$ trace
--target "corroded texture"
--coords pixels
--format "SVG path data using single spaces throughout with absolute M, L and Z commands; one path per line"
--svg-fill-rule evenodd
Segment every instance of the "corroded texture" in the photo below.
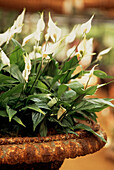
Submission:
M 79 136 L 78 137 L 73 134 L 69 134 L 67 135 L 63 134 L 59 135 L 55 135 L 47 137 L 39 137 L 27 138 L 29 137 L 21 138 L 0 138 L 0 164 L 7 164 L 11 165 L 20 164 L 24 164 L 22 163 L 29 164 L 40 163 L 44 162 L 45 163 L 57 161 L 62 161 L 66 158 L 74 158 L 78 156 L 83 156 L 87 154 L 93 153 L 97 151 L 102 148 L 105 144 L 104 142 L 99 139 L 99 138 L 88 132 L 81 130 L 77 132 Z M 96 132 L 102 135 L 106 140 L 106 133 L 102 130 L 99 128 L 100 129 Z

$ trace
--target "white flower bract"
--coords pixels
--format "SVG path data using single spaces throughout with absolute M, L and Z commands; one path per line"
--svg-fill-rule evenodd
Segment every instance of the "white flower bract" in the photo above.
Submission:
M 10 66 L 10 61 L 8 57 L 6 55 L 3 50 L 0 49 L 1 50 L 0 53 L 0 58 L 3 64 L 6 65 Z
M 94 15 L 89 19 L 90 20 L 85 23 L 81 25 L 81 30 L 82 34 L 86 34 L 90 31 L 91 27 L 91 23 L 94 16 Z
M 16 33 L 20 33 L 22 30 L 23 23 L 25 11 L 25 8 L 23 11 L 17 18 L 14 22 L 13 26 L 10 28 L 4 33 L 0 34 L 0 46 L 4 44 L 6 41 L 7 45 L 11 39 L 14 35 Z
M 28 82 L 28 80 L 30 73 L 32 65 L 31 67 L 31 61 L 29 55 L 25 55 L 24 57 L 25 65 L 25 69 L 24 69 L 22 74 L 26 82 Z
M 61 35 L 61 29 L 58 27 L 56 25 L 52 20 L 50 13 L 49 14 L 49 18 L 48 25 L 47 34 L 45 36 L 46 41 L 48 41 L 48 40 L 50 36 L 53 41 L 54 42 L 58 41 L 60 39 Z

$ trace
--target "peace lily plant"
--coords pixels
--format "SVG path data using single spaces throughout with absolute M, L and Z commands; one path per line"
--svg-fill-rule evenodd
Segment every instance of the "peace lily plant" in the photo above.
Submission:
M 109 52 L 110 48 L 106 49 L 98 54 L 96 60 L 92 63 L 90 63 L 92 69 L 88 70 L 81 67 L 81 60 L 94 54 L 92 50 L 93 42 L 93 38 L 88 40 L 86 35 L 91 30 L 91 23 L 94 16 L 91 17 L 89 21 L 81 25 L 75 26 L 69 34 L 63 37 L 61 35 L 61 30 L 52 20 L 50 12 L 49 15 L 49 20 L 46 27 L 43 17 L 43 12 L 41 15 L 39 20 L 38 20 L 35 32 L 25 37 L 21 43 L 12 37 L 16 34 L 21 33 L 23 25 L 25 10 L 23 11 L 14 22 L 13 26 L 4 33 L 0 33 L 0 134 L 4 135 L 5 134 L 9 136 L 36 136 L 39 134 L 42 136 L 47 136 L 50 130 L 54 130 L 55 133 L 72 133 L 77 135 L 76 130 L 82 129 L 90 132 L 100 137 L 104 141 L 103 137 L 98 134 L 92 129 L 86 125 L 77 122 L 78 119 L 87 120 L 97 122 L 97 117 L 95 112 L 98 112 L 107 107 L 112 106 L 111 99 L 89 98 L 89 96 L 94 94 L 98 88 L 106 84 L 88 86 L 89 81 L 93 75 L 102 78 L 106 78 L 110 77 L 104 72 L 96 69 L 99 61 L 102 57 L 101 56 Z M 63 47 L 67 47 L 64 60 L 60 62 L 56 59 Z M 32 40 L 34 42 L 33 51 L 29 52 L 25 51 L 28 41 Z M 71 47 L 72 42 L 76 39 L 78 35 L 81 35 L 82 41 L 77 46 L 75 45 Z M 79 83 L 78 79 L 86 75 L 87 77 L 87 83 L 84 85 Z M 5 49 L 8 49 L 9 42 L 13 44 L 13 51 L 5 54 Z M 80 65 L 81 70 L 79 72 L 75 72 Z M 43 38 L 43 42 L 41 39 L 41 34 Z

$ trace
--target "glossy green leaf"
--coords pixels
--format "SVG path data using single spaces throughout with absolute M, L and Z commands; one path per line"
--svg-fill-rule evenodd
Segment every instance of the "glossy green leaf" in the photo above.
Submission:
M 57 92 L 58 96 L 59 99 L 65 91 L 66 91 L 68 87 L 66 85 L 62 84 L 63 85 L 60 85 Z
M 92 95 L 96 92 L 97 88 L 97 85 L 89 87 L 85 90 L 86 95 Z
M 7 76 L 3 74 L 0 74 L 0 84 L 5 84 L 10 83 L 8 84 L 19 82 L 10 76 Z
M 43 114 L 44 116 L 45 114 L 45 112 L 40 109 L 37 104 L 34 104 L 26 106 L 20 110 L 27 110 L 28 109 L 36 111 Z
M 26 127 L 23 123 L 19 117 L 15 116 L 14 115 L 13 120 L 14 120 L 19 124 L 25 127 Z
M 8 115 L 6 111 L 2 110 L 0 110 L 0 116 L 4 117 L 8 117 Z
M 94 75 L 102 79 L 110 78 L 108 79 L 114 79 L 114 76 L 110 76 L 108 75 L 104 72 L 100 70 L 95 70 L 94 73 Z
M 47 93 L 48 89 L 48 88 L 42 81 L 38 80 L 38 84 L 37 85 L 41 92 L 43 93 Z
M 44 118 L 45 116 L 43 114 L 34 112 L 32 114 L 33 127 L 33 131 L 35 131 L 36 128 L 41 122 Z
M 60 82 L 63 83 L 68 83 L 71 79 L 73 73 L 75 69 L 70 69 L 72 70 L 69 70 L 63 74 L 62 75 L 60 78 Z
M 23 51 L 21 47 L 20 45 L 19 47 L 18 43 L 15 47 L 14 51 L 11 53 L 10 58 L 10 64 L 14 64 L 18 66 L 20 71 L 23 71 L 25 66 L 24 58 L 23 55 Z
M 40 126 L 39 132 L 42 137 L 45 136 L 43 137 L 47 136 L 47 132 L 48 130 L 46 125 L 44 121 L 43 121 Z
M 69 129 L 65 129 L 65 132 L 68 133 L 73 134 L 77 136 L 79 136 L 77 133 Z
M 99 137 L 102 141 L 106 143 L 106 141 L 101 135 L 97 133 L 88 126 L 87 126 L 83 124 L 78 124 L 73 128 L 78 129 L 82 129 L 90 132 Z
M 46 103 L 44 103 L 44 101 L 37 98 L 32 98 L 34 99 L 30 99 L 35 102 L 35 103 L 38 107 L 43 109 L 50 110 L 50 109 Z
M 62 127 L 69 127 L 67 125 L 60 123 L 62 122 L 58 120 L 53 117 L 48 117 L 48 120 L 53 123 L 55 123 Z
M 70 59 L 70 60 L 65 62 L 62 69 L 62 72 L 65 72 L 74 67 L 76 68 L 76 67 L 79 62 L 76 55 L 75 57 L 74 55 L 74 57 Z
M 72 90 L 68 90 L 70 91 L 65 91 L 62 97 L 61 96 L 61 100 L 70 104 L 71 103 L 78 98 L 79 95 L 74 91 Z
M 20 43 L 16 40 L 13 38 L 12 39 L 13 44 L 14 42 L 15 47 L 18 46 L 21 48 L 22 48 Z
M 84 94 L 85 93 L 83 84 L 82 84 L 77 81 L 74 81 L 68 84 L 66 84 L 66 85 L 77 93 L 80 94 Z
M 109 107 L 114 107 L 114 106 L 111 102 L 106 99 L 94 98 L 90 98 L 92 99 L 86 99 L 85 101 L 85 99 L 82 101 L 77 105 L 76 104 L 76 109 L 79 110 L 85 110 L 89 112 L 98 112 L 104 109 L 105 108 L 111 106 Z
M 13 97 L 19 97 L 23 89 L 23 84 L 21 83 L 22 84 L 17 84 L 16 86 L 11 89 L 9 89 L 9 90 L 5 92 L 0 95 L 0 102 L 1 104 L 6 105 L 10 98 Z
M 17 111 L 12 109 L 7 105 L 6 106 L 6 110 L 9 118 L 9 122 L 11 122 L 12 117 L 17 113 Z
M 10 67 L 11 68 L 7 67 L 3 69 L 5 70 L 11 74 L 15 79 L 19 80 L 20 83 L 24 83 L 25 81 L 22 75 L 22 73 L 19 69 L 17 65 L 14 64 L 10 66 Z

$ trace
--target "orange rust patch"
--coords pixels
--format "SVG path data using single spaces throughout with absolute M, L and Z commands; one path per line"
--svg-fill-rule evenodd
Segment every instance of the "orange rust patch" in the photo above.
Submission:
M 29 164 L 40 163 L 45 162 L 45 163 L 58 161 L 61 162 L 66 158 L 74 158 L 78 156 L 83 156 L 87 154 L 93 153 L 97 151 L 103 147 L 106 144 L 94 135 L 88 132 L 81 130 L 77 131 L 77 132 L 79 136 L 72 134 L 65 135 L 65 134 L 56 135 L 45 137 L 35 137 L 31 138 L 27 137 L 23 138 L 19 137 L 20 138 L 0 138 L 0 164 L 7 164 L 11 165 L 20 164 L 24 164 L 22 163 Z M 106 133 L 101 129 L 97 130 L 99 131 L 95 131 L 106 138 Z

